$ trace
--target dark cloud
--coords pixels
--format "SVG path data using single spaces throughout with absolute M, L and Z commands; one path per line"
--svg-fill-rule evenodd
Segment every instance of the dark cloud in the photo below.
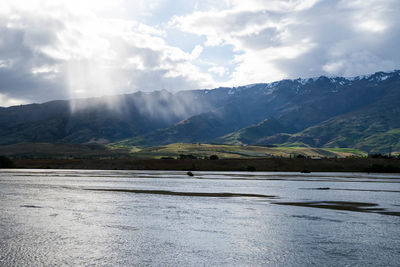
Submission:
M 400 42 L 400 29 L 398 25 L 392 23 L 400 13 L 398 6 L 379 3 L 372 5 L 353 7 L 343 4 L 343 1 L 323 1 L 312 9 L 299 13 L 295 18 L 298 23 L 290 27 L 293 39 L 309 38 L 315 45 L 312 49 L 293 59 L 279 59 L 275 61 L 276 66 L 283 71 L 290 77 L 304 77 L 315 76 L 323 74 L 328 75 L 351 76 L 370 73 L 382 70 L 390 70 L 400 67 L 400 54 L 395 44 Z M 374 17 L 367 15 L 374 10 L 365 10 L 366 7 L 380 10 L 378 15 Z
M 341 75 L 350 76 L 369 73 L 381 70 L 388 70 L 400 68 L 400 52 L 396 47 L 400 40 L 400 30 L 397 21 L 400 14 L 400 6 L 396 0 L 381 1 L 377 0 L 353 1 L 326 0 L 264 1 L 255 0 L 245 4 L 235 0 L 231 10 L 220 12 L 198 12 L 173 19 L 175 24 L 183 31 L 207 37 L 209 45 L 230 44 L 234 46 L 235 51 L 244 53 L 237 57 L 237 65 L 232 77 L 232 84 L 241 84 L 277 80 L 283 77 L 305 77 L 323 75 Z
M 243 47 L 246 47 L 250 49 L 259 50 L 267 48 L 265 47 L 270 47 L 282 45 L 282 43 L 279 37 L 279 31 L 274 27 L 271 27 L 264 29 L 259 32 L 252 33 L 248 35 L 240 37 L 239 39 L 241 42 Z
M 50 99 L 53 97 L 66 97 L 62 89 L 60 92 L 60 85 L 62 88 L 62 80 L 56 73 L 48 72 L 43 72 L 48 68 L 57 64 L 57 60 L 48 56 L 42 52 L 42 48 L 48 46 L 54 46 L 57 41 L 57 39 L 49 28 L 43 27 L 43 30 L 36 29 L 30 30 L 32 25 L 40 23 L 34 20 L 32 22 L 29 18 L 25 18 L 14 21 L 6 21 L 2 19 L 0 25 L 0 93 L 9 97 L 26 100 L 42 101 Z M 48 21 L 43 21 L 43 23 L 48 23 Z

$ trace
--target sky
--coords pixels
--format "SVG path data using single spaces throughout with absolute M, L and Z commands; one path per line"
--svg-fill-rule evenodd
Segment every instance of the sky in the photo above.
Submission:
M 174 0 L 107 0 L 0 0 L 0 107 L 60 99 L 84 98 L 164 89 L 173 92 L 183 90 L 238 86 L 256 83 L 270 82 L 287 78 L 326 76 L 353 76 L 391 70 L 400 69 L 400 5 L 398 0 L 224 0 L 217 1 Z

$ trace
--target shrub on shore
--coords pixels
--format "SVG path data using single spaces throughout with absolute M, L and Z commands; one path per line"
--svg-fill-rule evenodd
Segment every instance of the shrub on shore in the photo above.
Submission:
M 8 158 L 3 156 L 0 156 L 0 168 L 14 168 L 15 166 L 14 162 Z

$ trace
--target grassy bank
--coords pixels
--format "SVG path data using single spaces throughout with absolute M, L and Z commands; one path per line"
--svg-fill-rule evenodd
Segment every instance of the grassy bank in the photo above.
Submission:
M 338 158 L 355 156 L 360 158 L 367 155 L 360 151 L 352 149 L 334 148 L 290 147 L 241 146 L 236 145 L 206 144 L 176 143 L 163 146 L 147 147 L 139 147 L 116 144 L 103 145 L 97 144 L 33 143 L 18 143 L 20 144 L 4 145 L 0 146 L 0 155 L 6 156 L 11 158 L 58 159 L 71 159 L 76 158 L 85 159 L 114 158 L 159 159 L 165 157 L 179 158 L 182 155 L 191 155 L 197 158 L 207 158 L 215 154 L 219 158 L 254 158 L 277 157 L 295 157 L 300 155 L 307 157 L 338 157 Z
M 171 157 L 176 158 L 183 154 L 188 155 L 188 154 L 200 158 L 210 157 L 211 155 L 215 155 L 221 158 L 253 158 L 276 157 L 295 157 L 299 155 L 307 157 L 335 157 L 366 156 L 366 154 L 360 151 L 353 149 L 339 149 L 323 148 L 301 147 L 277 147 L 255 146 L 223 145 L 225 144 L 203 144 L 181 143 L 168 144 L 170 145 L 143 148 L 120 146 L 114 146 L 119 149 L 130 149 L 130 156 L 138 158 L 152 158 Z

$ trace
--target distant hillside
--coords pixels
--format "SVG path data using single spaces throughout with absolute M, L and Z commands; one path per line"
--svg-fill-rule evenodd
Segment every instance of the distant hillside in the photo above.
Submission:
M 287 142 L 302 142 L 311 146 L 326 147 L 353 147 L 364 151 L 375 152 L 389 152 L 400 151 L 400 105 L 397 103 L 400 98 L 400 90 L 398 90 L 376 103 L 360 110 L 335 117 L 314 126 L 310 127 L 303 131 L 288 138 Z
M 95 142 L 106 143 L 120 140 L 147 133 L 153 130 L 166 127 L 181 120 L 199 113 L 205 112 L 222 105 L 228 96 L 217 91 L 212 91 L 208 94 L 208 90 L 196 90 L 192 91 L 185 91 L 174 94 L 164 91 L 157 91 L 150 93 L 139 92 L 134 94 L 109 97 L 82 99 L 70 101 L 54 101 L 41 104 L 34 104 L 17 106 L 6 108 L 0 108 L 0 144 L 10 144 L 22 142 L 53 142 L 76 143 L 86 143 Z
M 343 113 L 311 126 L 299 132 L 290 130 L 290 126 L 301 120 L 306 121 L 307 117 L 302 119 L 302 113 L 296 114 L 287 114 L 278 119 L 268 119 L 256 125 L 248 127 L 220 138 L 220 142 L 236 144 L 234 143 L 259 144 L 302 145 L 316 147 L 350 147 L 369 152 L 380 152 L 386 153 L 400 151 L 400 80 L 397 72 L 386 76 L 380 73 L 359 80 L 364 86 L 360 87 L 366 95 L 372 91 L 377 92 L 375 95 L 375 101 L 365 101 L 365 106 L 355 109 L 355 111 Z M 358 93 L 353 98 L 356 102 L 362 99 Z M 295 119 L 289 119 L 292 115 Z M 378 78 L 385 77 L 386 79 Z
M 364 149 L 368 151 L 380 151 L 385 148 L 379 145 L 375 150 L 372 139 L 379 138 L 383 140 L 382 133 L 397 128 L 400 116 L 398 109 L 394 108 L 400 104 L 400 71 L 388 73 L 379 72 L 372 75 L 347 79 L 338 77 L 334 78 L 321 77 L 312 79 L 285 80 L 269 84 L 260 84 L 244 87 L 234 88 L 229 91 L 232 100 L 226 105 L 212 111 L 192 117 L 165 129 L 158 130 L 140 137 L 130 140 L 130 144 L 143 145 L 155 145 L 179 142 L 210 142 L 232 144 L 272 144 L 303 143 L 303 145 L 337 147 L 355 147 Z M 368 120 L 362 119 L 356 123 L 373 124 L 386 123 L 386 128 L 372 128 L 352 138 L 371 137 L 370 145 L 355 145 L 359 142 L 326 143 L 322 142 L 316 142 L 327 129 L 322 126 L 299 137 L 301 134 L 295 135 L 310 127 L 315 126 L 338 116 L 345 116 L 353 113 L 360 118 L 365 114 L 375 114 L 374 118 Z M 330 128 L 331 134 L 342 132 L 345 136 L 351 133 L 350 126 L 354 122 L 350 122 L 346 125 L 337 125 L 337 130 L 334 125 Z M 388 142 L 393 145 L 394 140 Z M 378 134 L 376 138 L 371 135 Z
M 182 142 L 189 143 L 201 143 L 263 145 L 357 148 L 369 152 L 383 152 L 400 151 L 399 143 L 400 121 L 400 71 L 384 72 L 350 78 L 321 76 L 316 78 L 287 80 L 229 88 L 224 87 L 211 90 L 199 90 L 183 91 L 173 94 L 166 91 L 156 91 L 149 93 L 138 92 L 133 94 L 67 101 L 54 101 L 42 104 L 24 105 L 0 109 L 0 144 L 13 144 L 25 142 L 72 143 L 78 144 L 122 142 L 126 145 L 148 147 Z

